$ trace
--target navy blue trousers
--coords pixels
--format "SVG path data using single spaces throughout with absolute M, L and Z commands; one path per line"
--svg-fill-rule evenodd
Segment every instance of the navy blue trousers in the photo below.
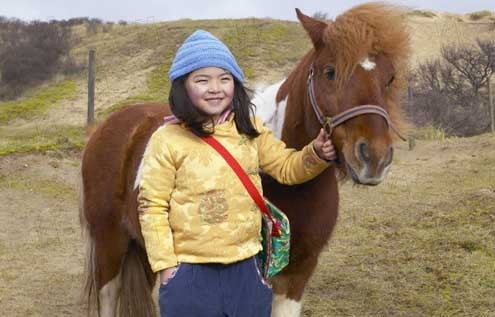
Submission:
M 230 264 L 219 264 L 215 263 L 197 264 L 181 263 L 174 277 L 165 284 L 160 285 L 159 294 L 160 317 L 271 317 L 272 289 L 260 275 L 256 256 L 248 259 Z

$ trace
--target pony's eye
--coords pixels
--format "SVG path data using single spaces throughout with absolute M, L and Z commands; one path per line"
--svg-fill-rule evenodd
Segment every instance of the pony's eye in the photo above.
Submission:
M 335 78 L 335 69 L 332 67 L 327 67 L 325 70 L 326 77 L 330 80 L 334 80 Z
M 387 87 L 388 87 L 394 82 L 395 78 L 395 76 L 393 75 L 388 82 L 386 86 Z

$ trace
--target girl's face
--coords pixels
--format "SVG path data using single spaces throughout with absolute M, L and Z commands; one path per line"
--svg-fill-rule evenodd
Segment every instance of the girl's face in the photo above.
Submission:
M 186 80 L 185 85 L 188 95 L 194 105 L 201 110 L 212 117 L 216 121 L 221 114 L 228 108 L 231 106 L 234 94 L 234 80 L 232 75 L 227 71 L 221 68 L 215 67 L 204 67 L 190 73 Z

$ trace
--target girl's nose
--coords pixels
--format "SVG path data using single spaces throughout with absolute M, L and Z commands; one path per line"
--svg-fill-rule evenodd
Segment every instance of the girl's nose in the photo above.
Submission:
M 211 80 L 209 84 L 208 90 L 210 93 L 214 93 L 219 92 L 220 88 L 219 88 L 220 86 L 217 80 Z

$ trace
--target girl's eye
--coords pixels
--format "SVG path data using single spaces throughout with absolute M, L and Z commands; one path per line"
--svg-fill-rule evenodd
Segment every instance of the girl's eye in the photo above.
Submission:
M 331 80 L 335 80 L 335 69 L 332 67 L 330 66 L 325 69 L 325 74 L 327 78 L 327 79 Z
M 196 80 L 196 83 L 205 83 L 208 81 L 204 79 L 199 79 L 201 80 Z
M 229 77 L 225 77 L 220 79 L 223 80 L 221 81 L 227 82 L 231 80 L 231 78 Z

